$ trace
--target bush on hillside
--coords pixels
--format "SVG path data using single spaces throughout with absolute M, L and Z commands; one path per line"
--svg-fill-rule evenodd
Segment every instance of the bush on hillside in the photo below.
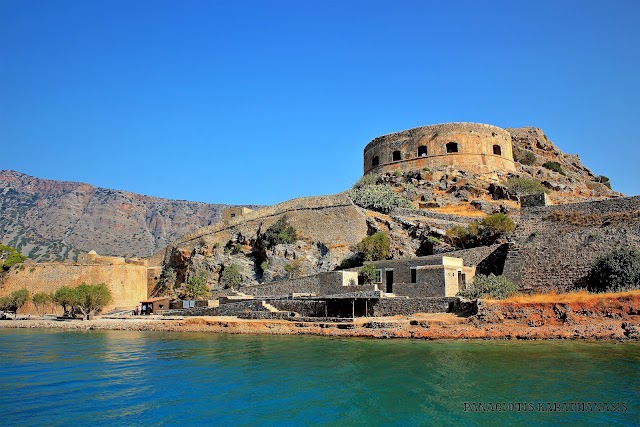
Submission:
M 562 175 L 566 175 L 562 168 L 561 164 L 559 162 L 553 161 L 548 161 L 544 163 L 543 162 L 542 166 L 548 169 L 558 173 Z
M 518 286 L 502 275 L 496 277 L 494 274 L 486 275 L 478 274 L 467 288 L 459 293 L 460 296 L 471 299 L 481 298 L 504 299 L 518 292 Z
M 610 180 L 609 178 L 603 175 L 599 175 L 593 180 L 596 182 L 598 182 L 606 186 L 611 189 L 611 185 Z
M 596 292 L 618 292 L 636 289 L 640 289 L 640 249 L 627 249 L 625 248 L 612 251 L 599 258 L 593 265 L 587 279 L 587 287 L 589 291 Z
M 532 178 L 522 177 L 517 178 L 510 178 L 507 183 L 507 188 L 512 191 L 518 194 L 523 195 L 535 194 L 546 193 L 546 188 L 537 180 Z
M 370 173 L 363 176 L 354 184 L 352 188 L 359 188 L 377 184 L 380 177 L 376 174 Z
M 0 245 L 0 266 L 4 270 L 8 270 L 13 266 L 22 262 L 27 258 L 23 255 L 16 249 L 12 247 L 4 245 Z
M 395 207 L 406 208 L 412 208 L 413 206 L 410 201 L 401 195 L 393 191 L 389 186 L 383 185 L 368 185 L 361 187 L 352 189 L 347 192 L 348 197 L 353 201 L 353 203 L 366 209 L 377 211 L 383 213 L 387 213 Z
M 515 161 L 525 165 L 534 165 L 536 161 L 536 157 L 534 153 L 528 150 L 518 149 L 520 148 L 514 148 L 513 152 L 513 156 Z
M 286 214 L 284 215 L 275 222 L 262 233 L 259 240 L 262 246 L 266 248 L 270 248 L 278 244 L 289 244 L 294 243 L 297 239 L 297 233 L 294 227 L 289 224 Z
M 516 226 L 513 220 L 507 215 L 503 213 L 495 213 L 484 218 L 480 223 L 480 225 L 488 230 L 492 233 L 497 234 L 502 234 L 514 231 Z
M 390 252 L 390 241 L 386 233 L 382 232 L 378 232 L 370 236 L 365 237 L 357 246 L 357 251 L 360 259 L 367 261 L 374 261 L 387 259 Z
M 241 282 L 241 278 L 240 271 L 239 267 L 235 264 L 230 265 L 225 267 L 220 277 L 220 281 L 223 285 L 225 289 L 230 289 L 234 290 L 238 288 Z
M 446 235 L 452 245 L 462 248 L 467 248 L 492 244 L 502 236 L 507 233 L 514 231 L 516 226 L 514 222 L 507 214 L 497 213 L 486 217 L 480 222 L 474 221 L 465 226 L 457 225 L 446 231 Z

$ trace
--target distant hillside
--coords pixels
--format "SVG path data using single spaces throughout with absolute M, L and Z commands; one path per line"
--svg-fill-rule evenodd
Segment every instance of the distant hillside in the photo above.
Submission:
M 99 188 L 83 183 L 39 179 L 14 171 L 0 171 L 0 235 L 2 243 L 18 248 L 23 254 L 40 261 L 60 259 L 74 259 L 77 253 L 94 250 L 103 255 L 146 257 L 187 233 L 199 228 L 213 224 L 221 219 L 221 209 L 227 205 L 171 200 L 140 195 L 122 191 Z

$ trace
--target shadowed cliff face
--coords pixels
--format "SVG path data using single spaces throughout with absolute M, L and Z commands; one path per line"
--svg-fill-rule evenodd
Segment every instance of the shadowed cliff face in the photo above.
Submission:
M 13 171 L 0 171 L 0 236 L 2 243 L 16 247 L 31 258 L 40 261 L 59 259 L 74 259 L 77 252 L 95 250 L 102 255 L 145 257 L 195 229 L 213 224 L 220 219 L 222 209 L 225 205 L 170 200 L 140 195 L 127 192 L 93 187 L 89 184 L 39 179 Z

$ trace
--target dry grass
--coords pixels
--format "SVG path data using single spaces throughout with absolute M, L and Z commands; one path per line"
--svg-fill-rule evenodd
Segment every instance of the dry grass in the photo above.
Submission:
M 640 290 L 614 293 L 615 292 L 603 293 L 590 293 L 584 290 L 565 293 L 557 293 L 553 292 L 549 293 L 528 295 L 515 295 L 504 300 L 494 302 L 519 303 L 581 303 L 589 301 L 593 301 L 611 298 L 617 298 L 632 295 L 640 295 Z
M 486 214 L 478 210 L 469 204 L 460 204 L 458 205 L 451 205 L 438 208 L 429 208 L 428 210 L 439 213 L 457 215 L 461 216 L 476 217 L 485 217 Z

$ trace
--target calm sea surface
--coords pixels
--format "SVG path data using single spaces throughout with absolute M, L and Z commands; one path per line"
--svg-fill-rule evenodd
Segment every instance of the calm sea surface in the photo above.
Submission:
M 0 330 L 0 424 L 14 426 L 45 426 L 278 425 L 550 425 L 610 425 L 625 426 L 640 425 L 640 343 L 528 342 L 433 342 L 425 341 L 342 339 L 335 338 L 219 335 L 207 333 L 180 333 L 101 331 Z M 579 406 L 554 409 L 551 405 L 576 402 L 610 403 L 609 411 L 590 411 Z M 484 404 L 486 412 L 472 411 L 471 403 Z M 503 411 L 490 411 L 489 404 L 502 404 Z

